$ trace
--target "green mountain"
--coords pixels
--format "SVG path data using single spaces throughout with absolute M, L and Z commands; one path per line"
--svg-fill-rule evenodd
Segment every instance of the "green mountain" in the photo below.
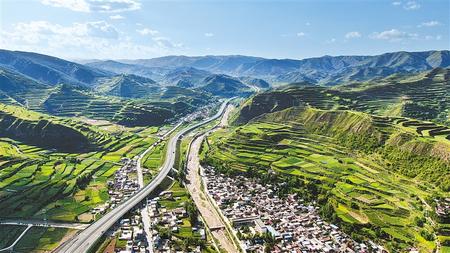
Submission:
M 128 64 L 116 61 L 110 60 L 104 61 L 91 61 L 83 65 L 90 67 L 100 69 L 117 74 L 132 74 L 149 78 L 151 79 L 160 81 L 163 77 L 163 73 L 165 73 L 170 70 L 159 68 L 151 68 L 144 66 L 132 64 Z
M 4 50 L 0 49 L 0 67 L 8 69 L 24 75 L 39 82 L 51 85 L 56 85 L 62 83 L 77 85 L 92 86 L 99 78 L 112 76 L 112 73 L 83 65 L 50 56 L 30 52 L 12 51 Z
M 269 83 L 262 79 L 249 77 L 240 77 L 239 80 L 245 84 L 252 86 L 255 86 L 264 89 L 270 88 L 271 85 Z
M 299 60 L 291 59 L 269 59 L 237 55 L 223 56 L 197 56 L 193 57 L 183 56 L 171 56 L 149 59 L 127 60 L 123 62 L 138 69 L 146 67 L 157 72 L 169 69 L 186 68 L 193 68 L 217 74 L 224 74 L 232 76 L 249 76 L 271 81 L 288 83 L 297 82 L 308 82 L 318 84 L 334 85 L 350 81 L 365 81 L 380 77 L 385 77 L 397 73 L 416 73 L 440 67 L 445 68 L 450 66 L 450 53 L 447 49 L 440 51 L 408 52 L 401 51 L 372 56 L 326 56 Z M 97 62 L 95 66 L 102 69 L 108 69 L 109 62 L 105 62 L 105 67 L 102 66 L 102 62 Z
M 197 107 L 205 105 L 213 100 L 210 96 L 204 95 L 199 99 L 187 98 L 183 96 L 174 98 L 165 102 L 140 100 L 124 100 L 116 97 L 100 96 L 91 92 L 66 86 L 61 86 L 48 97 L 43 104 L 44 111 L 53 115 L 67 117 L 75 117 L 84 116 L 88 118 L 109 120 L 127 126 L 157 126 L 165 124 L 172 120 L 178 116 L 194 111 Z
M 23 92 L 31 90 L 36 90 L 45 89 L 49 88 L 49 86 L 32 80 L 21 75 L 17 73 L 10 71 L 6 69 L 0 69 L 0 90 L 5 93 Z
M 244 84 L 236 78 L 230 76 L 224 75 L 212 75 L 207 77 L 201 82 L 205 83 L 198 89 L 212 94 L 216 96 L 230 97 L 238 95 L 249 95 L 252 91 L 249 86 Z
M 95 78 L 95 84 L 89 87 L 84 84 L 54 84 L 40 82 L 31 77 L 0 66 L 0 102 L 11 105 L 18 105 L 39 112 L 64 117 L 77 117 L 82 116 L 94 119 L 103 119 L 129 126 L 158 125 L 165 124 L 176 117 L 192 112 L 199 106 L 205 105 L 214 99 L 208 94 L 186 90 L 180 92 L 167 92 L 171 89 L 161 89 L 159 85 L 151 79 L 134 75 L 121 75 Z M 166 103 L 160 103 L 160 99 L 165 99 Z
M 107 120 L 129 126 L 163 125 L 177 116 L 194 111 L 196 107 L 204 105 L 212 101 L 211 95 L 192 91 L 186 91 L 171 94 L 169 100 L 167 90 L 161 90 L 157 84 L 146 78 L 126 75 L 111 79 L 100 86 L 101 92 L 95 91 L 90 88 L 82 86 L 62 85 L 51 86 L 40 83 L 23 75 L 3 69 L 0 73 L 0 102 L 12 105 L 19 105 L 35 111 L 62 117 L 78 117 L 83 116 L 89 118 Z M 132 98 L 145 98 L 152 97 L 152 100 L 137 100 Z M 166 99 L 166 103 L 159 103 L 160 99 Z
M 65 121 L 45 115 L 25 110 L 21 107 L 9 106 L 0 103 L 0 138 L 8 138 L 29 145 L 37 146 L 46 149 L 54 149 L 60 152 L 88 152 L 99 149 L 103 139 L 105 138 L 104 134 L 96 132 L 86 126 L 82 126 L 74 122 L 69 121 Z
M 170 71 L 164 75 L 162 82 L 168 85 L 174 85 L 185 88 L 196 88 L 204 85 L 203 80 L 208 76 L 212 74 L 208 71 L 200 70 L 190 67 L 181 67 Z
M 128 98 L 140 98 L 149 97 L 160 94 L 160 87 L 156 82 L 151 79 L 131 74 L 123 74 L 109 78 L 102 79 L 98 81 L 99 85 L 96 85 L 95 90 L 103 94 L 108 95 L 119 97 Z
M 401 116 L 433 121 L 450 125 L 449 113 L 450 109 L 450 88 L 449 84 L 450 76 L 450 69 L 435 68 L 437 69 L 413 75 L 394 75 L 384 78 L 361 83 L 352 83 L 331 88 L 315 86 L 302 86 L 294 85 L 270 92 L 256 95 L 251 102 L 243 107 L 236 121 L 244 123 L 255 117 L 265 113 L 282 110 L 293 106 L 308 105 L 322 109 L 345 109 L 362 111 L 372 114 L 391 116 Z

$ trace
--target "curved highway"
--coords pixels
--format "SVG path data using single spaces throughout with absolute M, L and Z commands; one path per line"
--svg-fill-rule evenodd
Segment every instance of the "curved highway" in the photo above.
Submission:
M 71 239 L 59 247 L 55 252 L 74 253 L 82 253 L 86 252 L 95 244 L 96 240 L 124 215 L 148 196 L 164 179 L 172 168 L 175 162 L 175 158 L 177 143 L 185 134 L 220 117 L 223 113 L 229 100 L 226 100 L 221 106 L 218 112 L 213 116 L 203 121 L 188 127 L 179 132 L 169 140 L 165 161 L 158 175 L 150 183 L 124 202 L 112 210 L 104 216 L 76 235 Z

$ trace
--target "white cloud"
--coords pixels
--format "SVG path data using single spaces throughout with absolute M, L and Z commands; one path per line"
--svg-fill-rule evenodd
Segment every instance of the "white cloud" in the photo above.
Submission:
M 298 37 L 302 37 L 306 35 L 304 32 L 299 32 L 295 35 Z
M 213 37 L 214 35 L 214 33 L 208 32 L 203 34 L 205 35 L 203 36 L 208 37 Z
M 117 14 L 118 15 L 113 15 L 109 16 L 110 19 L 115 20 L 120 20 L 126 18 L 124 16 Z
M 414 33 L 409 33 L 397 30 L 398 29 L 393 29 L 384 31 L 380 32 L 376 32 L 372 33 L 369 37 L 373 39 L 384 40 L 388 40 L 393 42 L 398 41 L 400 41 L 406 39 L 413 39 L 418 37 L 418 35 Z
M 420 9 L 421 5 L 415 1 L 413 0 L 409 0 L 411 1 L 396 1 L 392 2 L 392 5 L 397 6 L 401 6 L 406 10 L 415 10 Z
M 415 1 L 407 1 L 409 2 L 405 2 L 407 3 L 403 5 L 404 9 L 409 10 L 416 10 L 420 8 L 422 6 Z
M 85 12 L 103 12 L 114 13 L 128 11 L 137 10 L 141 8 L 141 3 L 137 0 L 41 0 L 42 4 L 51 6 L 56 7 L 66 8 L 74 11 Z
M 181 43 L 176 43 L 172 42 L 169 38 L 165 37 L 154 37 L 156 38 L 152 38 L 154 42 L 156 42 L 157 45 L 164 48 L 171 49 L 175 48 L 179 48 L 183 47 L 183 44 Z
M 48 6 L 67 8 L 73 10 L 73 11 L 88 12 L 90 11 L 90 7 L 88 3 L 84 0 L 42 0 L 41 3 L 45 5 L 50 5 Z
M 360 38 L 361 36 L 361 34 L 360 33 L 356 31 L 351 31 L 353 32 L 349 32 L 345 34 L 345 38 L 349 39 L 356 38 Z
M 90 37 L 114 39 L 118 37 L 118 31 L 112 26 L 104 21 L 89 22 L 83 23 L 74 23 L 70 26 L 62 26 L 58 24 L 53 24 L 46 21 L 32 21 L 28 23 L 23 23 L 23 22 L 15 24 L 12 32 L 3 31 L 3 33 L 10 35 L 12 39 L 20 41 L 21 40 L 32 43 L 38 43 L 43 40 L 63 37 L 86 38 Z
M 440 25 L 441 23 L 437 21 L 429 21 L 427 22 L 422 22 L 422 23 L 417 26 L 419 27 L 432 27 Z
M 132 37 L 128 36 L 125 32 L 117 30 L 114 26 L 104 21 L 89 22 L 81 23 L 73 23 L 67 26 L 51 23 L 47 21 L 33 21 L 26 23 L 18 23 L 9 28 L 3 28 L 0 32 L 0 48 L 15 50 L 31 51 L 63 57 L 72 58 L 127 58 L 152 57 L 170 54 L 180 53 L 184 46 L 180 43 L 176 43 L 165 37 L 152 38 L 148 40 L 136 42 Z
M 426 35 L 425 38 L 425 40 L 441 40 L 442 36 L 440 35 L 433 36 L 431 35 Z
M 306 22 L 305 24 L 306 26 L 310 26 L 312 24 L 310 22 Z
M 159 34 L 159 31 L 150 29 L 148 28 L 145 28 L 136 30 L 139 34 L 144 35 L 149 35 L 153 36 Z

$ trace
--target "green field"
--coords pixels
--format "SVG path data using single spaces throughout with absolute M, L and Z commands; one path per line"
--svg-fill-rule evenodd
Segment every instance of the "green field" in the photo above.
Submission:
M 142 152 L 157 139 L 155 135 L 158 129 L 154 127 L 145 128 L 141 127 L 128 128 L 107 122 L 95 122 L 87 124 L 85 118 L 80 121 L 68 119 L 50 117 L 23 109 L 13 110 L 17 107 L 3 106 L 3 111 L 21 120 L 21 125 L 27 124 L 39 126 L 40 120 L 44 119 L 71 129 L 84 136 L 95 149 L 87 148 L 82 152 L 66 152 L 48 148 L 44 146 L 26 139 L 19 141 L 6 137 L 0 138 L 0 206 L 2 210 L 0 218 L 45 218 L 57 220 L 90 222 L 92 216 L 87 214 L 91 209 L 108 200 L 106 182 L 121 165 L 120 161 L 122 157 L 131 158 Z
M 59 244 L 62 239 L 69 233 L 74 233 L 71 230 L 63 228 L 50 228 L 36 227 L 32 227 L 25 235 L 25 236 L 21 238 L 14 248 L 14 252 L 48 252 L 56 248 Z

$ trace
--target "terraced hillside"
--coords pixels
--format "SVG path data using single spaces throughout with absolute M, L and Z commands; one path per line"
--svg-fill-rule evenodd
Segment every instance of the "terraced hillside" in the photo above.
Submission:
M 0 218 L 29 218 L 89 222 L 92 218 L 91 209 L 105 203 L 108 199 L 106 183 L 121 165 L 120 161 L 122 157 L 131 158 L 142 152 L 156 140 L 155 128 L 126 128 L 106 122 L 94 122 L 88 120 L 91 124 L 71 119 L 50 117 L 23 109 L 2 106 L 2 111 L 13 115 L 18 118 L 15 122 L 22 121 L 20 125 L 33 125 L 33 131 L 44 134 L 49 144 L 51 139 L 45 129 L 49 127 L 38 122 L 46 121 L 61 127 L 58 132 L 53 131 L 52 134 L 58 134 L 59 141 L 69 138 L 73 138 L 65 144 L 78 142 L 73 136 L 74 132 L 96 146 L 96 150 L 86 149 L 78 149 L 72 150 L 64 149 L 56 150 L 45 145 L 37 145 L 33 139 L 41 136 L 27 136 L 26 140 L 15 135 L 4 136 L 0 137 L 0 207 L 1 211 Z M 15 127 L 15 123 L 10 127 Z
M 349 108 L 377 114 L 388 115 L 403 116 L 425 120 L 435 120 L 441 122 L 450 122 L 450 69 L 438 69 L 412 76 L 393 76 L 377 81 L 366 83 L 355 84 L 348 86 L 343 86 L 336 88 L 343 92 L 339 95 L 345 99 L 351 99 L 356 102 Z
M 450 238 L 441 235 L 438 242 L 439 226 L 429 215 L 434 212 L 431 206 L 435 197 L 448 195 L 450 188 L 450 141 L 446 127 L 407 118 L 393 118 L 367 115 L 363 113 L 338 110 L 322 110 L 309 107 L 298 106 L 259 116 L 246 124 L 227 131 L 223 130 L 208 138 L 204 162 L 228 173 L 244 173 L 249 176 L 259 177 L 271 183 L 283 182 L 278 193 L 298 192 L 304 198 L 317 202 L 321 207 L 321 215 L 332 222 L 337 223 L 356 239 L 369 238 L 378 241 L 394 252 L 416 245 L 425 252 L 432 252 L 438 243 L 442 244 L 448 243 Z M 316 105 L 323 107 L 333 107 L 325 103 Z M 438 135 L 429 134 L 435 129 Z
M 380 115 L 417 118 L 423 120 L 427 120 L 450 125 L 450 69 L 442 69 L 438 68 L 431 71 L 422 73 L 417 75 L 393 76 L 375 81 L 363 83 L 355 83 L 329 88 L 316 86 L 294 85 L 282 89 L 256 95 L 251 101 L 244 105 L 235 122 L 239 123 L 246 123 L 251 119 L 264 113 L 273 112 L 300 105 L 309 105 L 322 109 L 345 109 L 365 112 Z
M 105 134 L 95 132 L 87 126 L 78 125 L 68 120 L 64 121 L 59 119 L 49 117 L 45 115 L 28 111 L 21 107 L 11 106 L 0 104 L 0 137 L 13 139 L 27 144 L 37 146 L 48 149 L 53 149 L 65 152 L 83 152 L 97 150 L 103 145 L 106 138 Z
M 115 76 L 111 78 L 105 78 L 99 81 L 99 85 L 94 88 L 101 93 L 118 97 L 129 98 L 141 98 L 158 97 L 160 92 L 160 88 L 158 84 L 154 81 L 152 79 L 130 74 L 120 74 L 122 75 Z
M 231 77 L 226 75 L 210 75 L 202 81 L 203 85 L 198 89 L 212 94 L 216 96 L 227 97 L 231 97 L 240 95 L 243 96 L 251 94 L 252 92 L 251 88 L 240 81 L 236 78 Z
M 116 79 L 99 87 L 105 94 L 99 94 L 85 87 L 66 85 L 48 86 L 16 73 L 3 70 L 0 74 L 0 102 L 12 105 L 20 105 L 34 111 L 40 112 L 62 117 L 77 117 L 82 116 L 94 119 L 107 120 L 129 126 L 162 125 L 175 117 L 183 115 L 211 102 L 213 98 L 207 94 L 184 89 L 178 92 L 170 92 L 169 88 L 162 90 L 153 83 L 150 79 L 133 76 L 128 76 Z M 134 98 L 146 98 L 145 100 L 131 99 L 122 99 L 128 96 Z M 166 103 L 159 103 L 163 99 Z M 130 86 L 131 81 L 134 85 Z M 115 95 L 113 97 L 107 95 Z

